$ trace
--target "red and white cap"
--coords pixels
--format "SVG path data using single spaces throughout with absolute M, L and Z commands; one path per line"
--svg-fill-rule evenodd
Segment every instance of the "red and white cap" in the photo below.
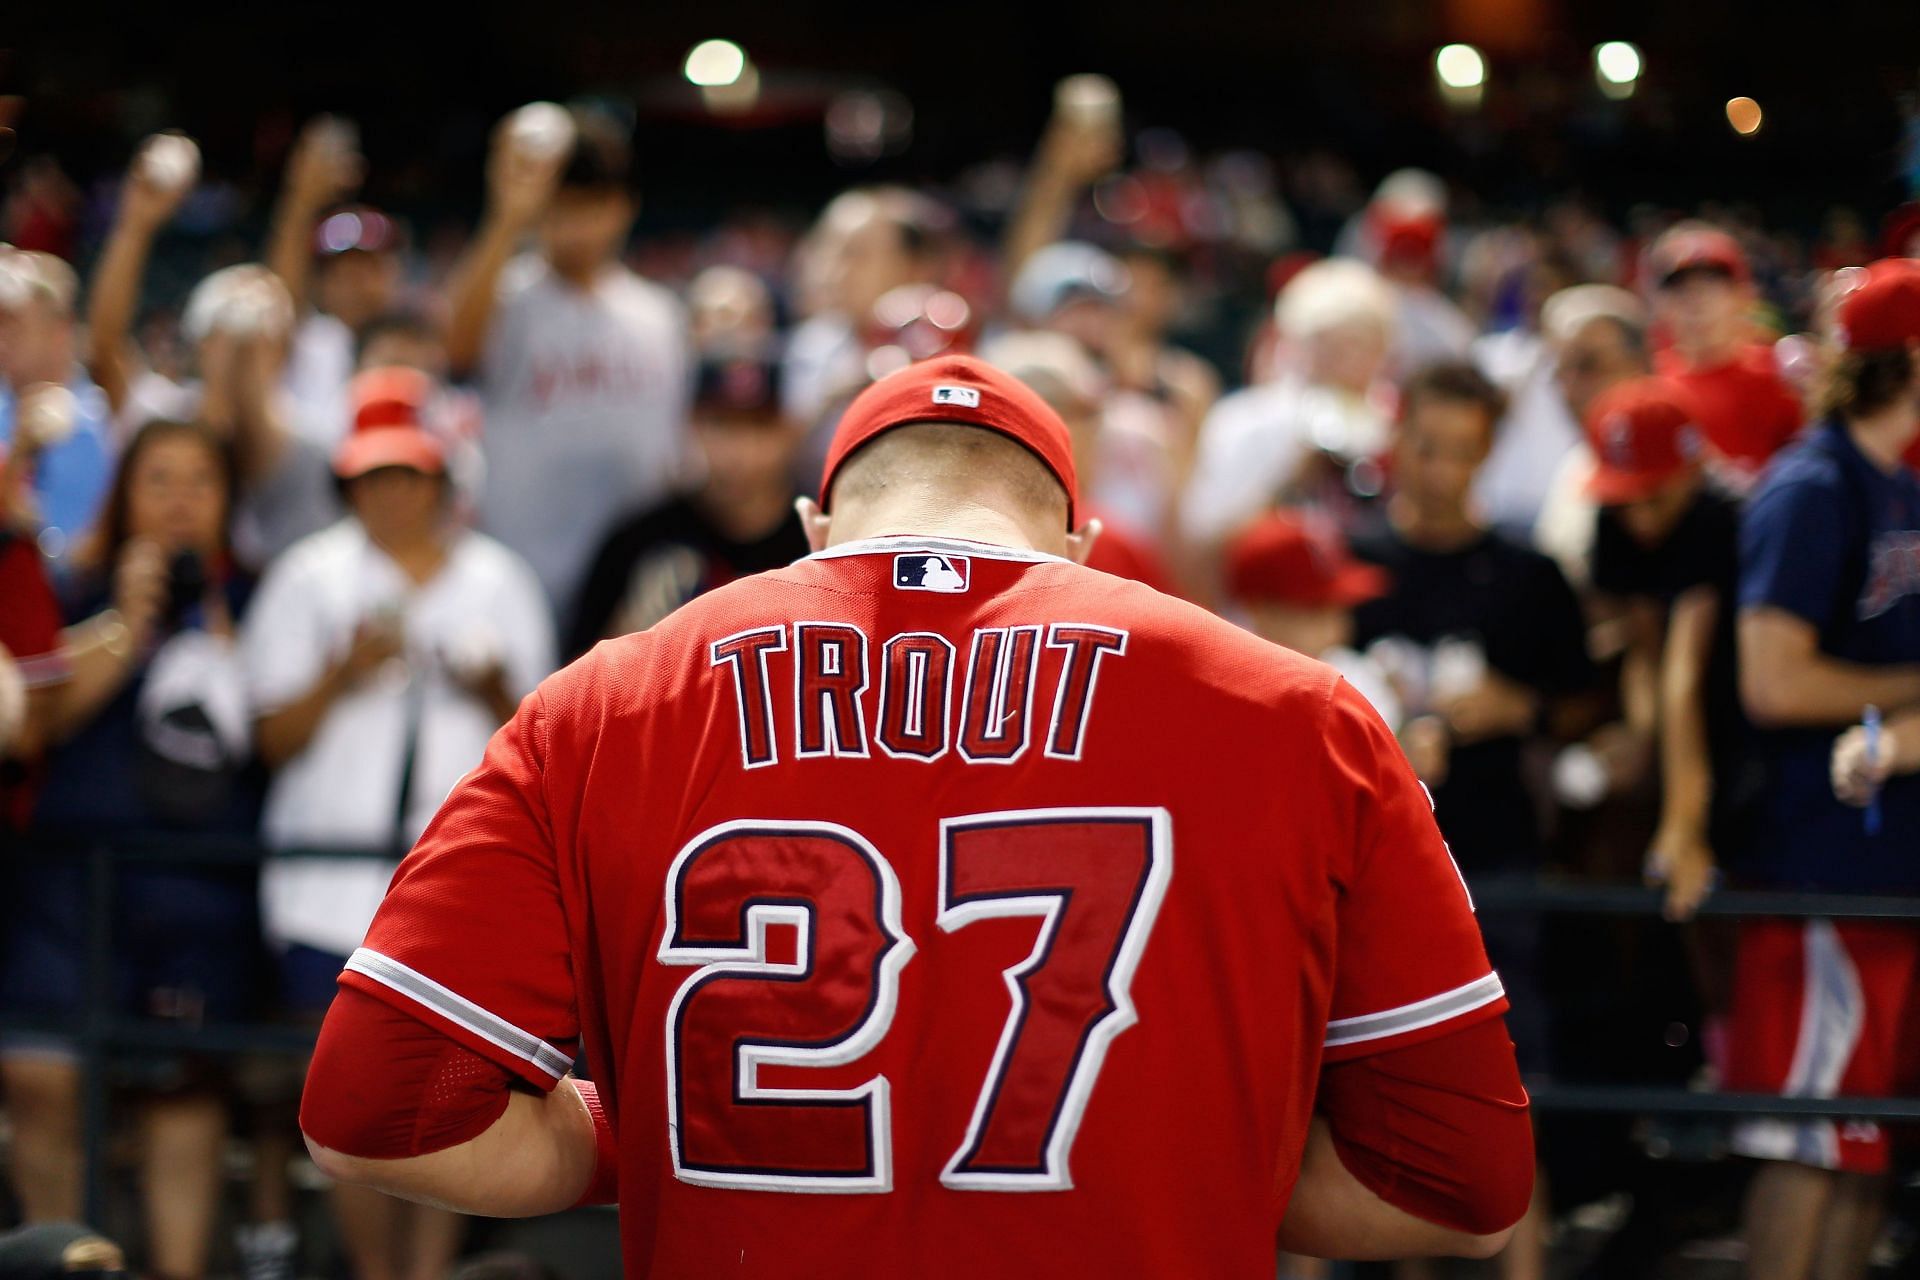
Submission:
M 354 415 L 351 430 L 334 453 L 333 468 L 338 477 L 347 481 L 385 467 L 403 467 L 429 474 L 445 474 L 447 463 L 445 445 L 424 425 L 427 409 L 438 389 L 429 375 L 411 368 L 389 367 L 367 370 L 357 375 L 348 387 Z
M 840 418 L 830 443 L 820 486 L 823 509 L 830 503 L 833 479 L 841 464 L 862 445 L 892 428 L 917 423 L 949 423 L 993 430 L 1023 445 L 1046 465 L 1067 493 L 1069 528 L 1073 527 L 1078 492 L 1069 430 L 1064 421 L 1039 395 L 1015 377 L 970 355 L 944 355 L 905 367 L 874 382 L 857 396 Z
M 1920 258 L 1883 258 L 1866 266 L 1841 272 L 1838 283 L 1845 291 L 1836 310 L 1838 344 L 1850 351 L 1863 352 L 1904 349 L 1909 343 L 1920 342 Z
M 1718 273 L 1737 283 L 1745 283 L 1752 278 L 1746 256 L 1738 241 L 1731 235 L 1713 226 L 1695 222 L 1680 224 L 1663 233 L 1654 243 L 1650 252 L 1651 275 L 1655 284 L 1664 287 L 1682 274 L 1691 271 L 1708 271 Z
M 1703 460 L 1707 444 L 1684 387 L 1662 377 L 1641 377 L 1620 383 L 1598 397 L 1587 415 L 1586 434 L 1597 464 L 1586 486 L 1587 495 L 1601 505 L 1618 505 L 1643 500 L 1660 491 L 1667 483 Z
M 1305 608 L 1351 607 L 1386 594 L 1392 580 L 1384 569 L 1354 559 L 1331 528 L 1280 511 L 1260 517 L 1233 540 L 1226 553 L 1227 587 L 1232 598 L 1246 602 L 1268 602 Z

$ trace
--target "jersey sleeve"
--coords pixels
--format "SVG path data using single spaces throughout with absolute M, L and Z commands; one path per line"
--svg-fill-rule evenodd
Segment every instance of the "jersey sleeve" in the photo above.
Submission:
M 1486 957 L 1469 894 L 1435 823 L 1431 800 L 1390 732 L 1360 694 L 1341 679 L 1328 704 L 1324 736 L 1328 796 L 1336 809 L 1339 837 L 1349 848 L 1334 864 L 1337 899 L 1333 987 L 1323 1060 L 1341 1061 L 1417 1043 L 1504 1012 L 1505 992 Z
M 349 959 L 340 982 L 422 1019 L 532 1085 L 550 1090 L 570 1068 L 579 1031 L 567 922 L 543 784 L 545 741 L 540 695 L 535 693 L 494 737 L 480 766 L 457 785 L 397 873 L 362 945 Z

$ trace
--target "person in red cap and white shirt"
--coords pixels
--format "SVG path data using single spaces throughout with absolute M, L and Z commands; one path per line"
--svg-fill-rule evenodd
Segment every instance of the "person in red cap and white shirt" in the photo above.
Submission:
M 1707 470 L 1708 447 L 1689 392 L 1669 378 L 1643 377 L 1620 383 L 1593 401 L 1585 426 L 1594 466 L 1585 490 L 1597 506 L 1591 556 L 1592 586 L 1625 618 L 1629 640 L 1620 680 L 1628 727 L 1639 739 L 1657 744 L 1662 780 L 1661 820 L 1649 853 L 1648 874 L 1667 885 L 1667 913 L 1676 918 L 1688 917 L 1713 884 L 1718 851 L 1742 848 L 1755 815 L 1762 784 L 1738 696 L 1734 596 L 1737 584 L 1738 502 L 1714 483 Z
M 1740 689 L 1768 775 L 1760 817 L 1736 867 L 1748 883 L 1802 891 L 1900 895 L 1920 892 L 1920 610 L 1920 480 L 1900 460 L 1920 431 L 1920 261 L 1887 258 L 1843 278 L 1822 423 L 1775 461 L 1742 516 L 1739 639 Z M 1920 934 L 1899 921 L 1755 920 L 1742 925 L 1726 1087 L 1799 1096 L 1899 1097 L 1913 1093 L 1914 984 L 1920 983 Z M 1889 1137 L 1876 1122 L 1772 1118 L 1745 1121 L 1733 1131 L 1734 1150 L 1767 1161 L 1750 1186 L 1746 1218 L 1750 1274 L 1762 1280 L 1865 1276 L 1882 1213 L 1890 1155 Z M 1872 708 L 1885 717 L 1879 733 L 1864 727 Z
M 1423 792 L 1382 723 L 1336 673 L 1167 596 L 1079 566 L 1099 528 L 1079 525 L 1068 428 L 1018 380 L 959 355 L 909 366 L 857 396 L 837 426 L 818 502 L 800 503 L 815 551 L 805 562 L 707 592 L 649 631 L 604 643 L 529 697 L 402 866 L 324 1024 L 301 1113 L 310 1149 L 330 1176 L 479 1213 L 528 1216 L 618 1198 L 626 1272 L 635 1276 L 1273 1275 L 1274 1249 L 1368 1257 L 1497 1249 L 1531 1190 L 1527 1107 L 1499 1015 L 1505 1003 Z M 597 1083 L 568 1073 L 581 1040 Z
M 1756 297 L 1746 256 L 1732 236 L 1703 222 L 1683 222 L 1666 231 L 1653 245 L 1649 257 L 1653 304 L 1673 343 L 1656 357 L 1656 371 L 1683 385 L 1696 403 L 1700 424 L 1730 483 L 1750 488 L 1770 458 L 1798 433 L 1806 418 L 1799 397 L 1782 372 L 1771 346 L 1757 340 L 1753 316 Z
M 357 416 L 333 458 L 351 515 L 294 546 L 268 571 L 244 630 L 243 644 L 261 758 L 274 770 L 261 826 L 269 846 L 404 850 L 422 831 L 448 790 L 481 760 L 487 740 L 554 663 L 555 640 L 543 593 L 526 564 L 495 541 L 453 523 L 444 443 L 420 425 L 436 385 L 419 371 L 395 368 L 363 372 L 351 385 Z M 373 858 L 270 858 L 261 875 L 262 924 L 281 957 L 282 1001 L 293 1013 L 318 1018 L 331 999 L 335 977 L 361 939 L 393 873 L 393 862 Z M 362 1188 L 346 1187 L 335 1201 L 343 1238 L 357 1275 L 393 1276 L 393 1258 L 407 1256 L 419 1264 L 406 1274 L 443 1274 L 460 1237 L 452 1217 L 422 1208 L 399 1222 Z

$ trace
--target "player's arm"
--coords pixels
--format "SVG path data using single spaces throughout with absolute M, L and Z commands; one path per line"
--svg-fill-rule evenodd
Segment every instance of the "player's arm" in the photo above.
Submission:
M 354 989 L 342 990 L 323 1025 L 301 1111 L 301 1126 L 315 1164 L 329 1177 L 464 1213 L 495 1217 L 536 1216 L 613 1198 L 612 1137 L 595 1085 L 566 1076 L 548 1090 L 529 1084 L 433 1027 Z
M 1430 801 L 1386 726 L 1353 688 L 1339 681 L 1327 705 L 1322 732 L 1326 828 L 1320 832 L 1336 894 L 1334 980 L 1317 1105 L 1325 1131 L 1309 1148 L 1282 1230 L 1282 1247 L 1334 1257 L 1380 1258 L 1441 1252 L 1478 1256 L 1498 1249 L 1528 1206 L 1534 1166 L 1527 1100 L 1502 1021 L 1505 993 L 1486 959 L 1469 897 L 1434 822 Z
M 589 1121 L 591 1096 L 568 1075 L 580 1029 L 575 1004 L 573 945 L 562 894 L 545 771 L 553 760 L 540 693 L 535 693 L 490 743 L 481 765 L 457 786 L 398 871 L 362 946 L 348 960 L 309 1075 L 301 1123 L 316 1160 L 335 1176 L 393 1194 L 477 1213 L 533 1215 L 578 1202 L 610 1145 Z
M 1534 1163 L 1526 1097 L 1501 1020 L 1474 1023 L 1435 1040 L 1332 1065 L 1323 1073 L 1317 1103 L 1319 1110 L 1280 1233 L 1281 1248 L 1306 1255 L 1361 1260 L 1438 1255 L 1487 1257 L 1504 1247 L 1531 1194 Z

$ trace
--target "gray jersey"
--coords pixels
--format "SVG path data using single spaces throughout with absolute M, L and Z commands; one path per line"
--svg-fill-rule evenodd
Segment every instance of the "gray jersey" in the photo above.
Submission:
M 663 497 L 681 473 L 685 454 L 684 428 L 691 378 L 684 312 L 670 293 L 620 266 L 609 266 L 591 289 L 577 289 L 559 280 L 542 258 L 527 255 L 505 270 L 482 369 L 486 478 L 480 512 L 485 529 L 530 562 L 557 607 L 564 612 L 607 525 L 624 512 Z

